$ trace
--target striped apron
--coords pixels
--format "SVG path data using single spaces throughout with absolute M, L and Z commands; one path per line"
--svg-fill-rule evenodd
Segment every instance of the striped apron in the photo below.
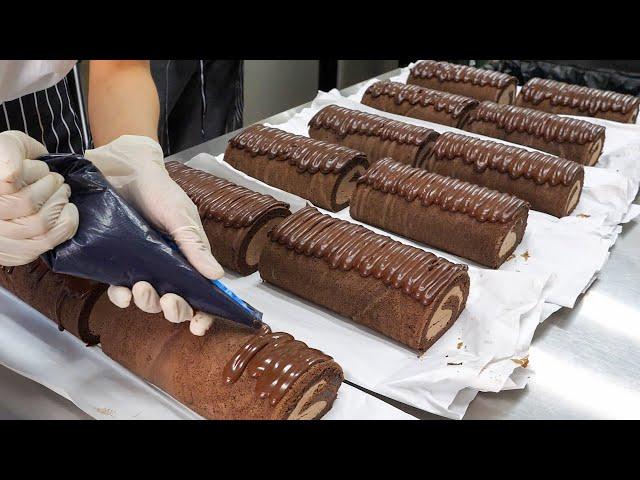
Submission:
M 17 99 L 5 102 L 0 105 L 0 131 L 13 130 L 20 130 L 44 144 L 50 153 L 77 153 L 82 154 L 89 144 L 88 134 L 85 127 L 78 101 L 74 72 L 75 68 L 60 82 L 44 90 L 25 95 Z

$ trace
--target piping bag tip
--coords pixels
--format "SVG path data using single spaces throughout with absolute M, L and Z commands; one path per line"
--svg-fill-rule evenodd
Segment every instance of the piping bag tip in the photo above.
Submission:
M 212 280 L 211 283 L 216 287 L 224 294 L 233 302 L 235 303 L 251 317 L 253 318 L 254 322 L 254 327 L 257 328 L 262 325 L 262 318 L 263 314 L 250 305 L 238 296 L 230 289 L 219 280 Z

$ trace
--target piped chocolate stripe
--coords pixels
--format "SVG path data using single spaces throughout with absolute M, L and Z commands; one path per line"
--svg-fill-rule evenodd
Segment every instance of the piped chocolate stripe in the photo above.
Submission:
M 388 194 L 397 195 L 410 202 L 417 200 L 426 207 L 436 205 L 443 211 L 463 213 L 481 222 L 500 223 L 506 223 L 511 221 L 519 214 L 526 214 L 529 205 L 517 197 L 449 177 L 404 165 L 387 158 L 376 163 L 358 180 L 358 184 L 364 184 L 375 190 Z
M 411 70 L 411 76 L 421 78 L 436 78 L 441 82 L 452 82 L 467 83 L 483 87 L 488 85 L 498 88 L 502 88 L 517 81 L 513 76 L 500 72 L 476 68 L 468 66 L 452 64 L 445 62 L 438 62 L 431 60 L 425 60 L 416 64 Z
M 588 122 L 527 108 L 499 104 L 485 100 L 476 108 L 471 111 L 467 120 L 466 124 L 476 121 L 482 121 L 492 123 L 509 134 L 513 132 L 526 133 L 542 139 L 548 142 L 585 144 L 596 140 L 598 136 L 604 135 L 604 127 Z
M 362 226 L 322 214 L 312 207 L 306 207 L 283 221 L 270 234 L 272 240 L 297 253 L 323 260 L 331 268 L 346 271 L 355 270 L 363 277 L 372 277 L 381 281 L 386 285 L 400 290 L 424 305 L 429 305 L 446 286 L 458 275 L 469 268 L 465 265 L 452 263 L 431 253 L 409 246 L 385 236 L 377 234 Z
M 233 148 L 244 149 L 250 152 L 252 156 L 265 155 L 272 159 L 286 161 L 295 166 L 300 173 L 307 172 L 313 174 L 320 172 L 325 174 L 332 173 L 340 173 L 355 160 L 363 162 L 366 158 L 364 154 L 355 150 L 342 146 L 316 140 L 310 138 L 292 134 L 282 130 L 259 125 L 253 125 L 232 138 L 229 143 Z
M 625 114 L 640 106 L 640 98 L 631 95 L 585 87 L 547 79 L 534 78 L 528 81 L 523 87 L 520 93 L 525 101 L 536 105 L 548 99 L 552 105 L 570 107 L 594 115 L 599 112 L 617 112 Z
M 552 186 L 561 185 L 567 186 L 572 185 L 583 170 L 582 165 L 562 158 L 535 151 L 531 151 L 495 142 L 450 132 L 446 132 L 439 137 L 432 148 L 431 153 L 436 160 L 443 161 L 459 158 L 467 164 L 473 165 L 476 172 L 480 173 L 488 169 L 508 174 L 514 180 L 522 177 L 532 180 L 537 184 L 541 185 L 546 183 Z
M 326 129 L 344 138 L 348 135 L 355 135 L 374 136 L 384 140 L 405 144 L 421 146 L 435 140 L 439 134 L 435 131 L 427 128 L 412 125 L 371 114 L 334 105 L 330 105 L 317 112 L 309 122 L 309 127 L 316 129 Z
M 271 196 L 258 193 L 215 176 L 203 171 L 188 167 L 178 162 L 166 162 L 167 170 L 172 178 L 187 194 L 198 207 L 201 218 L 212 219 L 223 223 L 225 227 L 244 228 L 252 225 L 256 220 L 270 211 L 288 208 L 288 204 L 277 200 Z
M 255 393 L 260 398 L 269 400 L 271 405 L 275 406 L 283 397 L 296 380 L 316 364 L 333 359 L 319 350 L 308 347 L 305 343 L 295 339 L 292 335 L 280 332 L 272 333 L 270 327 L 265 324 L 261 328 L 258 334 L 249 340 L 238 350 L 224 367 L 223 373 L 226 384 L 234 384 L 246 371 L 249 376 L 256 379 Z
M 407 102 L 412 105 L 419 105 L 423 107 L 432 106 L 437 112 L 444 111 L 449 114 L 454 118 L 458 117 L 469 109 L 479 104 L 477 100 L 464 96 L 421 87 L 419 86 L 388 81 L 381 81 L 373 84 L 367 89 L 365 95 L 369 95 L 374 98 L 384 96 L 392 98 L 397 105 Z

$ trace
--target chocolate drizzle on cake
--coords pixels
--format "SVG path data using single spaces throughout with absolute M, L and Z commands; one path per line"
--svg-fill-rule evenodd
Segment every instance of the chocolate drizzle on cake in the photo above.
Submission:
M 287 209 L 289 205 L 268 195 L 261 194 L 222 179 L 203 171 L 188 167 L 178 162 L 167 162 L 166 168 L 172 178 L 187 194 L 198 207 L 201 218 L 212 219 L 223 223 L 225 227 L 242 228 L 250 226 L 259 218 L 271 211 Z
M 330 268 L 345 271 L 355 270 L 363 277 L 371 276 L 388 286 L 398 289 L 424 305 L 429 305 L 437 296 L 458 275 L 468 269 L 466 265 L 454 264 L 433 254 L 375 233 L 365 227 L 322 214 L 312 207 L 306 207 L 283 221 L 269 234 L 272 240 L 299 254 L 320 259 L 328 264 Z
M 563 106 L 573 108 L 594 115 L 600 112 L 617 112 L 625 114 L 640 106 L 640 98 L 630 95 L 580 86 L 547 79 L 533 78 L 524 85 L 520 93 L 524 101 L 537 105 L 546 100 L 554 106 Z
M 580 164 L 558 157 L 535 151 L 531 151 L 491 141 L 484 140 L 469 136 L 446 132 L 439 137 L 432 148 L 432 157 L 440 161 L 452 160 L 459 158 L 467 164 L 473 165 L 476 172 L 481 173 L 487 169 L 495 170 L 503 174 L 508 174 L 513 180 L 523 177 L 540 185 L 547 183 L 552 186 L 561 185 L 567 186 L 572 185 L 583 170 Z
M 518 79 L 505 73 L 476 68 L 468 66 L 452 64 L 445 62 L 438 62 L 431 60 L 425 60 L 418 63 L 411 69 L 410 76 L 421 78 L 435 78 L 441 82 L 454 82 L 467 83 L 483 87 L 487 85 L 498 88 L 502 88 L 506 86 L 510 83 L 516 83 Z
M 476 108 L 471 111 L 466 121 L 465 126 L 477 121 L 491 123 L 508 133 L 516 132 L 525 133 L 543 139 L 547 142 L 584 144 L 595 141 L 598 136 L 604 136 L 605 131 L 604 127 L 585 121 L 560 116 L 537 110 L 509 105 L 503 105 L 488 101 L 484 101 Z
M 270 403 L 273 407 L 282 399 L 291 385 L 314 365 L 333 359 L 317 349 L 310 348 L 303 342 L 296 340 L 288 333 L 272 333 L 269 325 L 263 324 L 258 335 L 254 336 L 241 347 L 224 367 L 223 374 L 227 384 L 235 383 L 246 371 L 249 376 L 256 379 L 255 391 L 259 398 L 270 398 Z
M 435 205 L 444 211 L 465 214 L 481 222 L 504 223 L 512 221 L 518 214 L 526 215 L 528 208 L 528 204 L 517 197 L 449 177 L 404 165 L 387 158 L 376 163 L 358 180 L 358 184 L 364 184 L 375 190 L 388 194 L 397 195 L 410 202 L 417 200 L 425 207 Z
M 329 105 L 316 113 L 309 122 L 309 127 L 315 129 L 326 129 L 343 138 L 349 135 L 360 135 L 374 137 L 402 144 L 421 146 L 435 140 L 439 134 L 435 131 L 427 128 L 412 125 L 371 114 L 334 105 Z
M 412 105 L 419 105 L 423 107 L 432 106 L 437 112 L 444 111 L 455 119 L 480 103 L 476 99 L 464 96 L 402 83 L 387 81 L 381 81 L 373 84 L 366 90 L 365 94 L 375 98 L 382 96 L 386 96 L 392 98 L 397 105 L 407 102 Z
M 234 148 L 249 150 L 252 156 L 265 155 L 269 158 L 287 162 L 295 166 L 300 173 L 306 172 L 313 174 L 320 172 L 324 174 L 339 173 L 351 165 L 354 161 L 365 162 L 367 157 L 362 153 L 346 147 L 319 141 L 310 138 L 292 134 L 282 130 L 259 125 L 255 125 L 246 129 L 231 139 L 228 143 Z

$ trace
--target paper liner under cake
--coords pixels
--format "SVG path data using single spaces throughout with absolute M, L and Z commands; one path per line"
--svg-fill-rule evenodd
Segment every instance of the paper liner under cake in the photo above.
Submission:
M 549 79 L 532 78 L 521 89 L 516 100 L 516 105 L 544 111 L 551 113 L 600 118 L 625 123 L 635 123 L 637 118 L 640 105 L 640 98 L 631 95 L 570 84 Z
M 376 109 L 395 114 L 419 119 L 453 127 L 459 127 L 470 110 L 478 105 L 478 101 L 472 98 L 418 86 L 389 81 L 380 81 L 369 86 L 362 97 L 361 103 Z
M 517 78 L 505 73 L 476 68 L 468 66 L 430 60 L 425 60 L 418 63 L 411 68 L 407 83 L 466 96 L 481 100 L 488 100 L 504 104 L 512 104 L 515 98 L 517 83 Z
M 370 164 L 374 164 L 378 160 L 389 157 L 399 162 L 414 166 L 422 166 L 428 155 L 431 147 L 438 135 L 436 131 L 375 115 L 334 105 L 329 105 L 316 113 L 309 122 L 309 134 L 311 138 L 341 145 L 366 153 Z
M 312 202 L 316 205 L 331 211 L 337 211 L 347 207 L 357 178 L 370 165 L 365 155 L 357 150 L 292 134 L 281 130 L 260 125 L 252 125 L 231 139 L 225 152 L 224 160 L 235 168 L 274 187 L 293 193 Z
M 514 196 L 452 178 L 403 165 L 385 158 L 371 167 L 359 181 L 351 203 L 350 212 L 352 218 L 468 259 L 492 268 L 498 268 L 513 252 L 522 239 L 526 226 L 529 208 L 527 203 Z
M 493 102 L 481 102 L 479 106 L 470 112 L 462 128 L 468 131 L 518 144 L 524 145 L 565 158 L 583 165 L 591 166 L 597 163 L 603 148 L 605 137 L 605 128 L 586 121 L 570 118 L 532 109 L 510 105 L 499 105 Z
M 465 135 L 446 132 L 440 136 L 433 146 L 430 157 L 425 166 L 428 171 L 457 178 L 472 183 L 514 195 L 530 203 L 533 209 L 559 217 L 569 215 L 575 208 L 580 198 L 584 181 L 584 168 L 579 164 L 559 157 Z
M 242 275 L 247 275 L 256 271 L 259 257 L 270 229 L 291 213 L 286 203 L 279 201 L 268 195 L 261 194 L 222 179 L 203 171 L 191 168 L 177 162 L 167 162 L 166 167 L 171 177 L 187 194 L 196 205 L 214 256 L 224 268 L 230 269 Z
M 427 252 L 375 233 L 365 227 L 324 215 L 312 207 L 306 207 L 289 217 L 271 232 L 270 239 L 261 257 L 259 270 L 262 279 L 306 299 L 330 309 L 416 350 L 424 351 L 446 332 L 464 309 L 469 290 L 469 278 L 466 265 L 454 264 Z

